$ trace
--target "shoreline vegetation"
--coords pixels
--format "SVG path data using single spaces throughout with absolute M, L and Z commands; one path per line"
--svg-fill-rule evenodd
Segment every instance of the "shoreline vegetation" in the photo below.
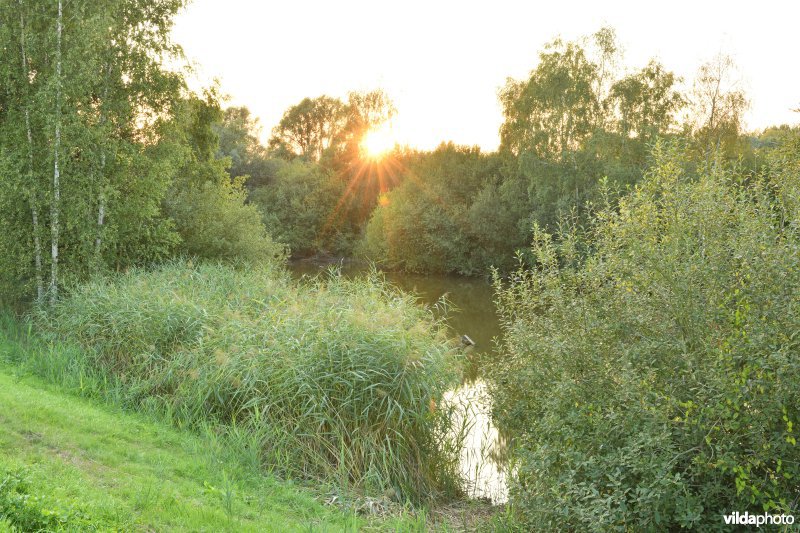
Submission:
M 122 531 L 171 530 L 212 531 L 363 531 L 471 531 L 490 521 L 495 510 L 481 501 L 462 501 L 412 508 L 393 502 L 344 493 L 323 485 L 283 479 L 262 469 L 257 452 L 244 437 L 217 432 L 208 427 L 192 431 L 175 427 L 158 414 L 129 411 L 107 400 L 99 401 L 86 391 L 37 376 L 30 366 L 30 339 L 10 317 L 3 317 L 0 332 L 0 402 L 4 406 L 0 424 L 0 531 Z M 50 345 L 51 352 L 64 349 Z
M 781 125 L 749 133 L 744 122 L 749 103 L 731 58 L 717 53 L 686 84 L 658 60 L 626 66 L 615 31 L 607 27 L 572 41 L 556 38 L 543 47 L 527 77 L 506 80 L 498 95 L 503 118 L 497 152 L 445 142 L 432 151 L 375 143 L 398 111 L 384 89 L 303 98 L 287 109 L 263 146 L 260 125 L 246 107 L 229 107 L 218 83 L 197 92 L 188 87 L 190 69 L 171 31 L 186 1 L 0 0 L 0 405 L 0 531 L 114 529 L 259 529 L 281 525 L 327 529 L 625 531 L 724 530 L 724 514 L 800 513 L 800 364 L 800 126 Z M 459 460 L 468 427 L 467 407 L 446 401 L 464 374 L 466 348 L 447 331 L 447 301 L 427 307 L 388 282 L 377 267 L 422 276 L 491 276 L 502 332 L 478 358 L 506 462 L 509 504 L 498 508 L 467 499 Z M 285 264 L 291 256 L 372 261 L 371 271 L 355 277 L 335 272 L 294 281 Z
M 263 451 L 265 464 L 288 476 L 335 480 L 342 488 L 418 503 L 435 496 L 458 495 L 457 441 L 450 442 L 450 414 L 439 409 L 443 393 L 459 381 L 457 354 L 441 323 L 407 296 L 373 276 L 352 281 L 334 275 L 305 284 L 293 282 L 280 265 L 240 268 L 177 261 L 152 271 L 132 271 L 111 281 L 97 280 L 35 316 L 35 325 L 44 337 L 77 346 L 85 356 L 76 370 L 110 386 L 107 391 L 132 408 L 160 411 L 180 427 L 209 423 L 249 433 Z
M 374 275 L 366 279 L 348 280 L 334 275 L 303 284 L 292 281 L 280 265 L 242 271 L 226 266 L 175 262 L 152 271 L 134 271 L 89 284 L 60 301 L 55 308 L 36 309 L 26 323 L 5 315 L 0 336 L 5 371 L 38 376 L 64 391 L 171 424 L 179 430 L 212 437 L 218 448 L 230 448 L 236 458 L 246 460 L 250 475 L 296 480 L 297 486 L 344 511 L 343 516 L 330 512 L 331 523 L 385 526 L 395 523 L 402 529 L 450 528 L 490 519 L 487 504 L 463 499 L 458 461 L 465 428 L 453 426 L 454 412 L 465 407 L 441 401 L 446 391 L 459 383 L 458 349 L 430 312 Z M 48 521 L 46 503 L 39 507 L 14 507 L 30 519 Z M 53 520 L 81 518 L 81 506 L 70 506 Z M 10 479 L 21 471 L 7 466 L 4 474 Z M 4 509 L 19 527 L 23 517 Z

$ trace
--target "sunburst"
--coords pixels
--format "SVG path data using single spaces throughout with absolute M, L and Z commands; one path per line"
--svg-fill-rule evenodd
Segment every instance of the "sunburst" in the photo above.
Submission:
M 378 160 L 382 159 L 397 146 L 397 141 L 390 126 L 385 125 L 368 131 L 361 141 L 360 146 L 363 156 L 372 160 Z

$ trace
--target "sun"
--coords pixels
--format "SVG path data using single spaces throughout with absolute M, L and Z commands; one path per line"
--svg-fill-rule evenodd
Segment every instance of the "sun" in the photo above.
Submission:
M 368 131 L 363 138 L 360 144 L 362 154 L 368 158 L 374 160 L 381 159 L 395 147 L 397 143 L 391 128 L 387 126 L 382 126 Z

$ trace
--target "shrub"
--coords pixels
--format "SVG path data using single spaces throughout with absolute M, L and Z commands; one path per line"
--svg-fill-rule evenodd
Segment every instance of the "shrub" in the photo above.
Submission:
M 269 261 L 285 254 L 284 246 L 273 241 L 262 222 L 260 213 L 255 206 L 245 203 L 246 193 L 243 187 L 243 179 L 232 181 L 222 181 L 218 183 L 208 181 L 195 188 L 188 188 L 174 195 L 169 205 L 169 210 L 182 240 L 181 252 L 199 258 L 217 260 L 231 260 L 253 262 Z
M 336 276 L 299 285 L 292 282 L 284 271 L 271 266 L 240 271 L 221 266 L 174 263 L 152 272 L 138 270 L 111 280 L 97 281 L 84 286 L 37 319 L 52 337 L 74 342 L 85 350 L 92 366 L 114 384 L 118 397 L 129 406 L 166 412 L 178 425 L 219 424 L 232 431 L 247 430 L 260 439 L 264 463 L 292 476 L 327 480 L 374 494 L 396 494 L 399 498 L 415 500 L 457 489 L 457 449 L 451 439 L 449 414 L 438 407 L 443 393 L 457 381 L 445 330 L 426 310 L 373 275 L 370 279 L 348 280 Z
M 503 268 L 513 267 L 513 250 L 526 242 L 530 226 L 519 232 L 518 220 L 527 214 L 527 189 L 517 180 L 503 178 L 501 170 L 504 160 L 502 156 L 481 154 L 477 148 L 458 147 L 452 144 L 443 144 L 433 152 L 416 154 L 408 158 L 401 185 L 382 195 L 366 226 L 358 252 L 383 266 L 413 272 L 456 273 L 464 275 L 487 275 L 492 265 Z
M 612 530 L 724 529 L 723 513 L 796 512 L 800 493 L 800 459 L 794 430 L 800 413 L 800 368 L 797 357 L 800 337 L 800 212 L 796 201 L 800 187 L 797 172 L 781 172 L 787 165 L 776 160 L 771 174 L 746 181 L 736 172 L 716 168 L 693 180 L 685 177 L 676 150 L 656 147 L 654 169 L 616 208 L 602 208 L 587 229 L 565 221 L 556 239 L 536 228 L 532 252 L 537 261 L 535 268 L 518 270 L 507 285 L 495 280 L 504 328 L 506 357 L 490 371 L 497 423 L 510 439 L 514 473 L 512 500 L 524 523 L 541 529 Z
M 250 195 L 250 200 L 261 212 L 268 231 L 278 240 L 288 245 L 294 256 L 305 256 L 326 250 L 336 253 L 346 253 L 349 249 L 347 230 L 342 225 L 340 208 L 345 192 L 344 182 L 327 173 L 319 166 L 298 159 L 289 163 L 284 163 L 278 167 L 273 183 L 254 189 Z

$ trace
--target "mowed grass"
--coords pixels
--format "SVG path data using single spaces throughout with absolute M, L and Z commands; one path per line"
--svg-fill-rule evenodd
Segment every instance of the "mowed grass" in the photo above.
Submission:
M 364 519 L 324 505 L 300 487 L 247 469 L 221 442 L 180 431 L 140 416 L 65 394 L 35 378 L 15 376 L 13 367 L 0 365 L 0 531 L 9 530 L 13 524 L 21 530 L 52 529 L 77 530 L 172 531 L 335 531 L 371 528 Z M 389 525 L 385 527 L 413 528 L 412 523 Z

